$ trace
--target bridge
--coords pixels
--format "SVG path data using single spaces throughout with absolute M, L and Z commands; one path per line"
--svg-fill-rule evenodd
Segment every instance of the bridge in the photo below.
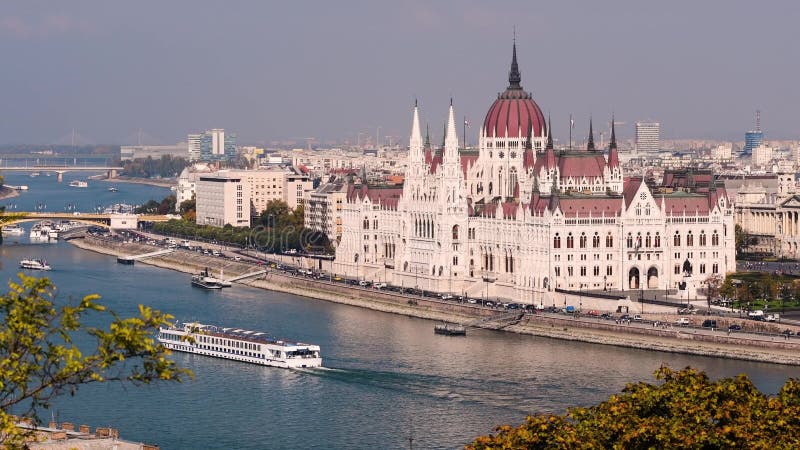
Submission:
M 8 166 L 6 165 L 0 166 L 0 171 L 35 172 L 41 171 L 48 172 L 57 172 L 57 182 L 63 182 L 63 173 L 71 171 L 79 171 L 106 172 L 108 178 L 115 178 L 118 172 L 124 169 L 122 166 L 99 165 L 89 165 L 83 166 L 69 165 L 36 164 L 32 165 L 25 165 L 17 166 Z
M 55 221 L 69 220 L 88 224 L 101 226 L 105 228 L 128 229 L 133 229 L 138 228 L 138 224 L 144 222 L 164 222 L 170 220 L 171 216 L 165 215 L 143 214 L 125 214 L 85 213 L 74 212 L 70 213 L 48 212 L 18 212 L 4 212 L 0 213 L 0 224 L 6 225 L 15 223 L 24 222 L 48 220 Z

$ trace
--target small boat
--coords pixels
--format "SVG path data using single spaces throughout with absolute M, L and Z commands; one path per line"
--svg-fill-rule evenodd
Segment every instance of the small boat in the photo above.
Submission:
M 42 221 L 33 225 L 30 231 L 29 236 L 29 240 L 36 242 L 45 242 L 52 241 L 55 239 L 50 237 L 54 234 L 51 232 L 55 231 L 56 239 L 57 237 L 57 231 L 54 227 L 53 223 L 49 221 Z
M 197 274 L 192 276 L 191 281 L 192 286 L 198 287 L 209 290 L 213 290 L 222 289 L 223 286 L 219 283 L 217 279 L 209 275 L 208 269 L 206 269 Z
M 7 225 L 2 227 L 2 234 L 6 235 L 19 236 L 23 235 L 25 231 L 22 227 L 17 224 L 12 224 L 14 225 Z
M 434 330 L 435 334 L 451 336 L 466 336 L 466 328 L 461 325 L 443 323 L 445 324 L 436 324 Z
M 110 192 L 118 192 L 118 189 L 116 187 L 112 186 L 107 189 Z
M 80 180 L 74 180 L 69 183 L 70 188 L 71 187 L 75 187 L 84 188 L 88 187 L 88 183 L 86 181 Z
M 42 260 L 36 259 L 22 259 L 19 264 L 20 268 L 24 269 L 37 270 L 50 271 L 51 267 L 47 263 L 47 262 Z
M 41 174 L 38 172 L 31 172 L 30 175 L 30 177 L 37 177 Z

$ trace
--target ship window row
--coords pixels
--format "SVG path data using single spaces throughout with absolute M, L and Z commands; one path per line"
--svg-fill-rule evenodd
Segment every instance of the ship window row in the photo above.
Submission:
M 230 347 L 251 350 L 260 350 L 260 345 L 247 342 L 233 340 L 214 337 L 206 336 L 201 336 L 197 339 L 201 343 L 206 343 L 211 344 L 222 345 Z
M 180 341 L 181 339 L 181 335 L 176 334 L 172 333 L 162 332 L 159 335 L 160 338 L 165 340 Z
M 255 352 L 252 352 L 225 347 L 221 347 L 206 345 L 198 345 L 197 347 L 203 350 L 215 351 L 215 352 L 231 354 L 242 356 L 264 359 L 267 357 L 264 354 Z

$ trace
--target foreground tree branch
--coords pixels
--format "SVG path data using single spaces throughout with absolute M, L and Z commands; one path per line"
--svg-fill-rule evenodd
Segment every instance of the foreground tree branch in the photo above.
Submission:
M 790 378 L 776 396 L 769 396 L 759 392 L 745 374 L 712 382 L 705 373 L 689 368 L 676 372 L 667 367 L 662 367 L 654 373 L 660 384 L 637 383 L 628 385 L 622 392 L 595 406 L 587 408 L 574 408 L 564 415 L 545 415 L 529 416 L 523 425 L 516 427 L 506 425 L 495 428 L 497 435 L 481 436 L 466 447 L 468 449 L 686 449 L 773 448 L 777 449 L 800 448 L 800 381 Z
M 9 282 L 9 293 L 0 296 L 0 443 L 5 447 L 23 446 L 29 432 L 14 426 L 20 416 L 38 421 L 37 412 L 49 408 L 53 399 L 66 393 L 74 394 L 78 387 L 84 384 L 116 381 L 142 385 L 157 381 L 183 381 L 192 377 L 191 372 L 178 366 L 168 358 L 170 351 L 157 342 L 154 336 L 158 328 L 172 320 L 171 316 L 141 305 L 137 317 L 123 318 L 101 305 L 98 295 L 88 295 L 75 304 L 57 306 L 54 301 L 55 288 L 48 279 L 20 275 L 20 282 Z M 108 316 L 108 329 L 84 326 L 81 319 L 89 313 Z M 76 338 L 82 335 L 89 338 L 91 345 L 76 346 Z

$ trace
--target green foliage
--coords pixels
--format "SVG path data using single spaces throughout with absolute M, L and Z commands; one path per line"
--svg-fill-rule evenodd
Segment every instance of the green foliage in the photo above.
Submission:
M 172 317 L 140 304 L 137 317 L 121 318 L 100 303 L 97 295 L 86 296 L 75 304 L 56 305 L 53 300 L 56 289 L 47 278 L 38 279 L 20 274 L 20 283 L 9 282 L 10 291 L 0 297 L 0 432 L 0 446 L 13 448 L 22 447 L 27 433 L 13 425 L 20 416 L 38 421 L 37 412 L 49 407 L 54 398 L 68 393 L 72 395 L 81 385 L 114 381 L 128 382 L 138 386 L 157 381 L 183 381 L 193 376 L 190 371 L 180 368 L 166 356 L 171 353 L 153 338 L 159 326 L 167 324 Z M 89 314 L 106 316 L 110 321 L 108 329 L 82 325 L 82 319 Z M 93 343 L 88 347 L 79 348 L 74 339 L 80 335 L 87 336 Z
M 662 366 L 654 375 L 662 384 L 635 383 L 627 385 L 623 392 L 593 407 L 571 409 L 566 415 L 545 415 L 529 416 L 524 424 L 517 427 L 501 426 L 496 428 L 497 434 L 479 437 L 466 448 L 471 449 L 611 449 L 681 448 L 702 449 L 751 448 L 800 448 L 800 381 L 790 378 L 775 397 L 760 393 L 745 374 L 712 382 L 705 373 L 688 368 L 677 372 Z
M 177 200 L 175 195 L 169 195 L 159 202 L 152 199 L 134 209 L 134 213 L 139 214 L 159 214 L 163 215 L 167 214 L 174 213 Z
M 158 159 L 154 159 L 149 156 L 146 158 L 138 158 L 131 161 L 124 161 L 122 175 L 141 178 L 149 178 L 158 177 L 167 178 L 176 177 L 189 163 L 186 159 L 178 157 L 173 157 L 169 155 L 165 155 Z

